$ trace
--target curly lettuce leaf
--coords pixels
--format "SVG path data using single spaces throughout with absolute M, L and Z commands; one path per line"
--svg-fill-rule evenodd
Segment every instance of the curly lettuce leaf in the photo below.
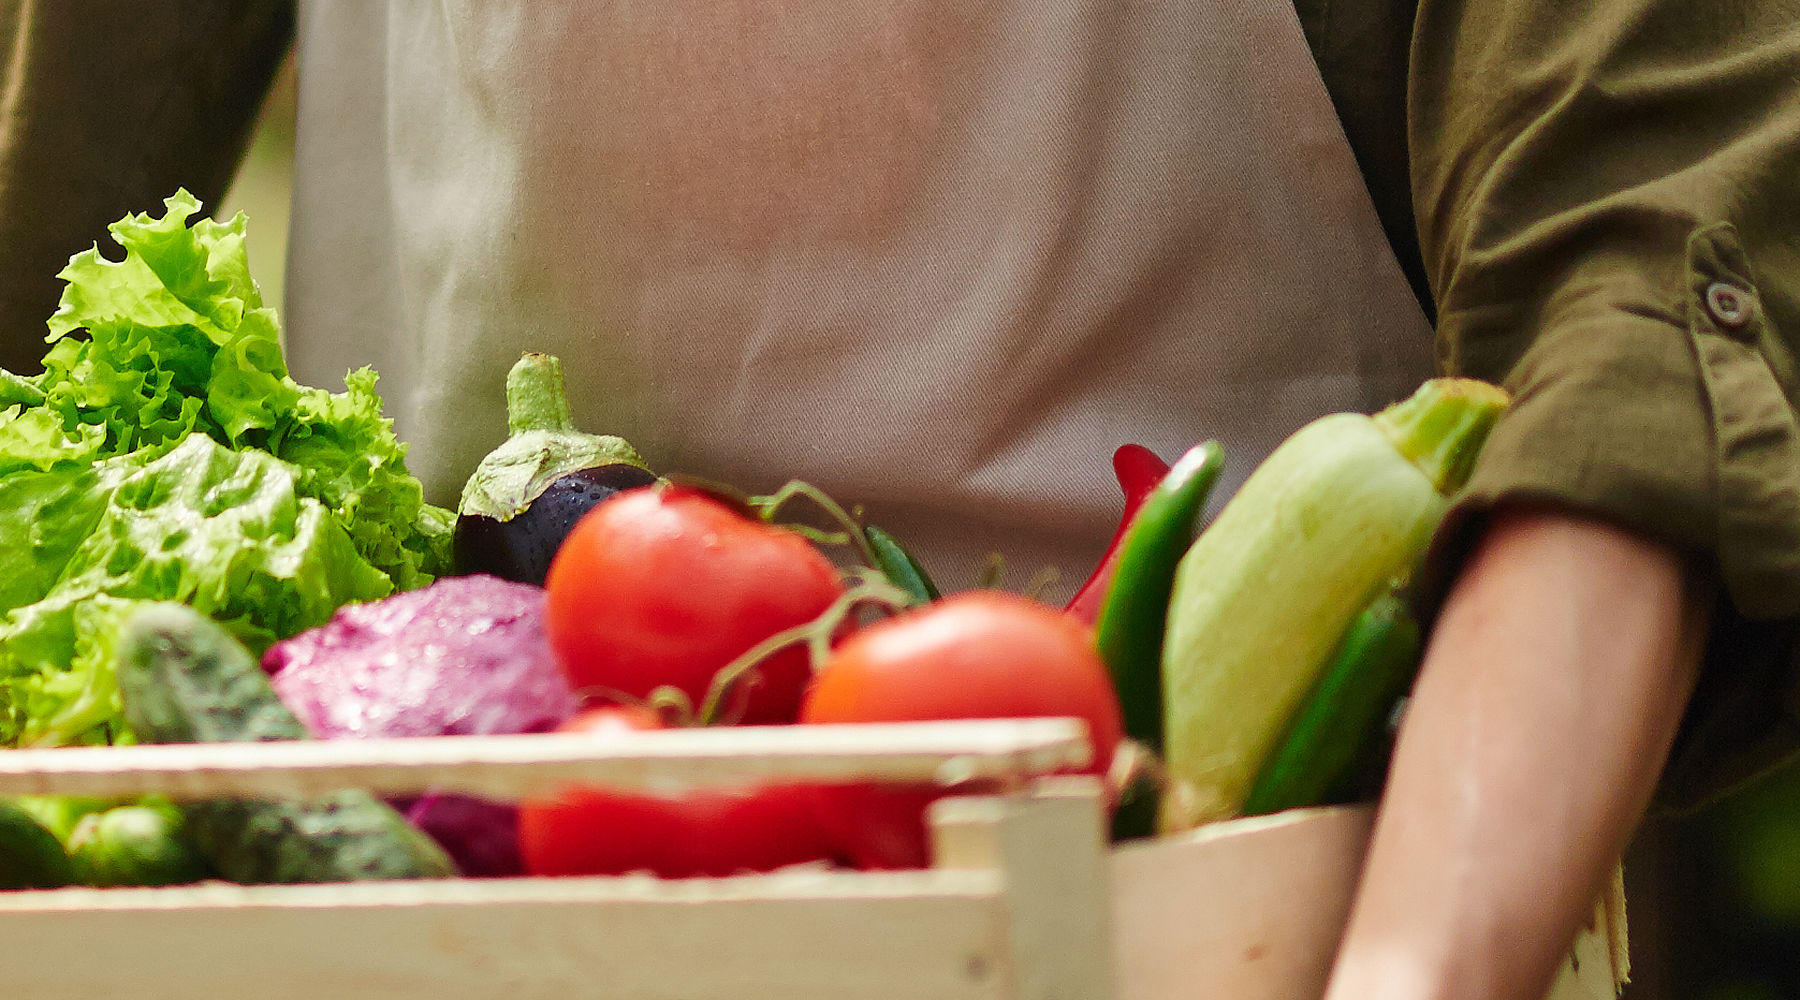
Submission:
M 10 741 L 29 746 L 119 739 L 124 731 L 111 663 L 111 630 L 132 601 L 181 601 L 225 624 L 253 650 L 325 622 L 344 603 L 377 599 L 393 592 L 393 582 L 357 553 L 348 535 L 319 501 L 298 495 L 296 470 L 272 456 L 256 451 L 234 452 L 198 433 L 117 482 L 91 528 L 69 558 L 60 581 L 46 596 L 0 617 L 0 687 L 20 717 Z
M 301 494 L 319 500 L 344 524 L 361 554 L 402 588 L 421 586 L 448 566 L 448 519 L 427 508 L 417 481 L 405 468 L 405 449 L 382 414 L 372 370 L 350 372 L 342 394 L 300 385 L 287 375 L 275 311 L 265 306 L 248 269 L 242 213 L 225 223 L 199 218 L 199 202 L 183 190 L 167 200 L 164 216 L 132 215 L 109 227 L 125 257 L 110 261 L 96 248 L 76 255 L 60 274 L 67 286 L 49 325 L 51 346 L 39 377 L 0 379 L 0 401 L 17 400 L 24 404 L 0 413 L 0 476 L 14 468 L 47 469 L 61 462 L 85 462 L 142 450 L 158 455 L 195 431 L 230 447 L 263 449 L 299 468 Z M 85 329 L 85 340 L 67 336 Z
M 58 342 L 45 359 L 46 374 L 38 384 L 47 394 L 46 404 L 68 423 L 101 423 L 109 432 L 109 443 L 119 451 L 169 444 L 197 426 L 233 447 L 253 445 L 280 425 L 300 388 L 287 377 L 274 310 L 265 307 L 248 270 L 242 213 L 225 225 L 202 218 L 189 227 L 186 220 L 200 209 L 199 202 L 183 190 L 167 200 L 165 216 L 132 215 L 109 227 L 125 254 L 123 260 L 109 261 L 95 248 L 75 256 L 59 276 L 67 283 L 59 307 L 49 321 L 50 341 Z M 79 328 L 89 331 L 87 341 L 61 339 Z
M 196 217 L 201 205 L 184 191 L 167 200 L 163 216 L 131 215 L 109 228 L 124 257 L 110 260 L 96 248 L 74 256 L 60 275 L 67 285 L 50 324 L 43 374 L 26 378 L 0 371 L 0 559 L 9 571 L 0 582 L 0 744 L 78 742 L 118 738 L 117 693 L 111 686 L 106 631 L 120 602 L 177 599 L 221 620 L 256 649 L 324 621 L 338 605 L 424 585 L 449 565 L 452 514 L 425 503 L 367 369 L 349 373 L 342 393 L 299 385 L 285 368 L 277 319 L 250 278 L 242 214 L 226 223 Z
M 107 455 L 104 427 L 92 424 L 77 424 L 72 428 L 66 428 L 63 421 L 53 412 L 41 406 L 27 407 L 14 406 L 0 412 L 0 476 L 19 470 L 48 470 L 58 466 L 77 465 L 97 461 Z
M 112 664 L 115 638 L 126 614 L 137 602 L 68 591 L 11 611 L 0 623 L 0 689 L 8 709 L 0 718 L 0 734 L 8 746 L 105 744 L 132 742 L 122 723 L 120 697 Z
M 423 586 L 448 563 L 453 515 L 425 503 L 420 482 L 405 469 L 403 447 L 371 448 L 371 441 L 392 440 L 391 421 L 382 416 L 382 401 L 376 391 L 377 374 L 365 366 L 346 375 L 346 392 L 336 394 L 305 388 L 294 404 L 299 418 L 275 452 L 301 470 L 303 494 L 316 498 L 335 514 L 349 532 L 359 552 L 392 577 L 398 590 Z
M 0 607 L 11 608 L 41 600 L 58 584 L 71 558 L 95 528 L 105 510 L 110 491 L 128 464 L 118 460 L 95 466 L 69 464 L 46 470 L 26 470 L 0 477 L 0 509 L 7 512 L 14 528 L 0 533 L 0 565 L 8 569 L 0 578 Z

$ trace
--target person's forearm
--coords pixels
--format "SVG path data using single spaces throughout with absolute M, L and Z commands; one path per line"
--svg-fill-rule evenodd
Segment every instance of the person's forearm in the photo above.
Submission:
M 1454 588 L 1439 619 L 1402 731 L 1362 883 L 1326 1000 L 1540 1000 L 1645 809 L 1680 719 L 1697 668 L 1707 604 L 1690 584 L 1677 554 L 1609 526 L 1549 513 L 1511 512 L 1497 517 Z

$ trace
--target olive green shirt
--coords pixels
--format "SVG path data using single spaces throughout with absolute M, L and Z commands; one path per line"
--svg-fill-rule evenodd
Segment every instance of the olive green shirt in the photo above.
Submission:
M 1443 369 L 1506 384 L 1517 401 L 1494 435 L 1439 548 L 1450 566 L 1484 511 L 1502 502 L 1538 502 L 1598 515 L 1687 551 L 1719 580 L 1724 595 L 1706 668 L 1663 787 L 1666 802 L 1685 805 L 1762 770 L 1800 745 L 1800 694 L 1793 657 L 1800 608 L 1800 432 L 1795 419 L 1795 332 L 1800 330 L 1800 28 L 1790 0 L 1590 0 L 1295 0 L 1300 21 L 1396 255 L 1435 324 Z M 260 99 L 293 37 L 293 5 L 275 0 L 10 0 L 0 10 L 0 366 L 35 371 L 62 263 L 103 236 L 107 222 L 154 205 L 181 185 L 216 204 L 242 155 Z

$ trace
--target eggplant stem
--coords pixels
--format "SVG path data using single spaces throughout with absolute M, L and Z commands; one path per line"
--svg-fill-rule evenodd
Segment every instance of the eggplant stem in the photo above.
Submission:
M 509 433 L 515 435 L 534 430 L 561 432 L 575 431 L 571 410 L 566 395 L 560 360 L 555 356 L 538 353 L 525 353 L 508 373 L 505 389 L 508 413 Z

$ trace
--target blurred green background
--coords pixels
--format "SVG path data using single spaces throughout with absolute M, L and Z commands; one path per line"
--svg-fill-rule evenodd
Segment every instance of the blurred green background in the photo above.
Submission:
M 1646 824 L 1626 861 L 1627 895 L 1635 981 L 1624 993 L 1628 1000 L 1793 1000 L 1800 997 L 1800 766 L 1789 766 L 1693 817 L 1677 820 L 1654 818 Z
M 1654 819 L 1647 824 L 1627 860 L 1627 889 L 1634 978 L 1624 995 L 1630 1000 L 1800 1000 L 1800 765 L 1772 777 L 1701 814 L 1678 821 Z M 291 59 L 276 82 L 241 173 L 222 204 L 222 217 L 242 209 L 250 217 L 249 238 L 252 269 L 267 302 L 281 303 L 294 135 L 294 75 Z

